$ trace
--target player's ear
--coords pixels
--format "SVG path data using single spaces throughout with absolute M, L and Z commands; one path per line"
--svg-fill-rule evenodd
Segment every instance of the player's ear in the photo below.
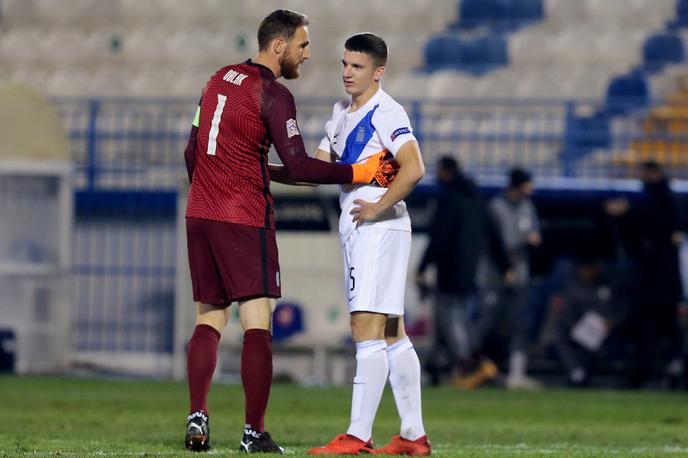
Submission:
M 381 67 L 377 67 L 375 71 L 373 76 L 375 82 L 379 82 L 384 74 L 385 70 L 385 67 L 383 66 L 379 66 Z
M 286 42 L 283 37 L 277 37 L 277 38 L 273 40 L 272 45 L 273 50 L 277 55 L 281 54 L 284 50 L 286 46 Z

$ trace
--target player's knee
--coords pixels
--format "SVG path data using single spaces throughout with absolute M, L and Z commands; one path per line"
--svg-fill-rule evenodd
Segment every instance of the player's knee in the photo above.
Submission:
M 201 315 L 197 317 L 196 321 L 196 325 L 206 325 L 211 327 L 221 333 L 226 326 L 227 320 L 222 317 L 216 316 Z
M 355 342 L 360 342 L 370 340 L 375 340 L 384 339 L 385 320 L 383 315 L 368 313 L 353 313 L 350 322 L 351 326 L 352 336 Z
M 196 325 L 207 325 L 212 327 L 219 332 L 222 332 L 228 322 L 229 314 L 228 309 L 224 307 L 201 303 L 197 303 Z
M 239 316 L 241 324 L 244 330 L 251 329 L 262 329 L 269 330 L 270 328 L 272 313 L 269 299 L 266 297 L 262 297 L 242 302 L 239 303 Z

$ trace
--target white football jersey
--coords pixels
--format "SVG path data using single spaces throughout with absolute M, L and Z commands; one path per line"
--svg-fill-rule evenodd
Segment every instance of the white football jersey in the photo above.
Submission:
M 347 112 L 353 100 L 349 97 L 338 102 L 334 105 L 331 119 L 325 124 L 326 136 L 320 141 L 319 149 L 336 155 L 337 162 L 348 164 L 361 163 L 374 154 L 386 150 L 396 157 L 399 150 L 407 141 L 415 140 L 408 116 L 403 107 L 380 88 L 373 97 L 363 106 L 353 112 Z M 370 202 L 377 202 L 387 189 L 372 185 L 349 184 L 341 186 L 340 205 L 342 211 L 339 223 L 340 236 L 345 242 L 355 227 L 350 214 L 354 200 L 361 199 Z M 399 201 L 375 222 L 364 224 L 382 228 L 411 231 L 410 219 L 404 201 Z

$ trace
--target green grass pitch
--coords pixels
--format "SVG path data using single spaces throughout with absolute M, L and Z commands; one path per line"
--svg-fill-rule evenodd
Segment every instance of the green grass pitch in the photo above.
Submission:
M 548 390 L 535 393 L 511 392 L 494 389 L 462 392 L 447 388 L 424 389 L 425 423 L 436 457 L 492 457 L 509 456 L 532 457 L 688 457 L 688 392 L 635 392 Z M 165 381 L 20 377 L 0 376 L 0 456 L 82 456 L 87 457 L 110 456 L 194 456 L 182 449 L 188 395 L 185 384 Z M 278 384 L 273 386 L 266 427 L 291 456 L 303 456 L 310 447 L 322 444 L 346 429 L 349 414 L 350 388 L 304 388 L 293 385 Z M 243 425 L 243 395 L 240 386 L 219 384 L 213 387 L 210 397 L 211 431 L 214 448 L 210 455 L 236 455 Z M 398 431 L 398 421 L 391 392 L 387 389 L 375 423 L 374 440 L 380 446 Z

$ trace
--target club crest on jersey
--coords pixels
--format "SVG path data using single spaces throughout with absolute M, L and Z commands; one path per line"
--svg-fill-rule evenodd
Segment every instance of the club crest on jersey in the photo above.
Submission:
M 356 143 L 363 143 L 365 139 L 366 133 L 366 127 L 364 126 L 359 126 L 357 132 L 355 140 Z
M 407 127 L 403 127 L 395 130 L 391 135 L 391 140 L 394 141 L 398 136 L 411 133 L 410 129 Z
M 286 127 L 288 138 L 290 138 L 294 136 L 300 135 L 300 133 L 295 119 L 288 119 L 286 122 Z

